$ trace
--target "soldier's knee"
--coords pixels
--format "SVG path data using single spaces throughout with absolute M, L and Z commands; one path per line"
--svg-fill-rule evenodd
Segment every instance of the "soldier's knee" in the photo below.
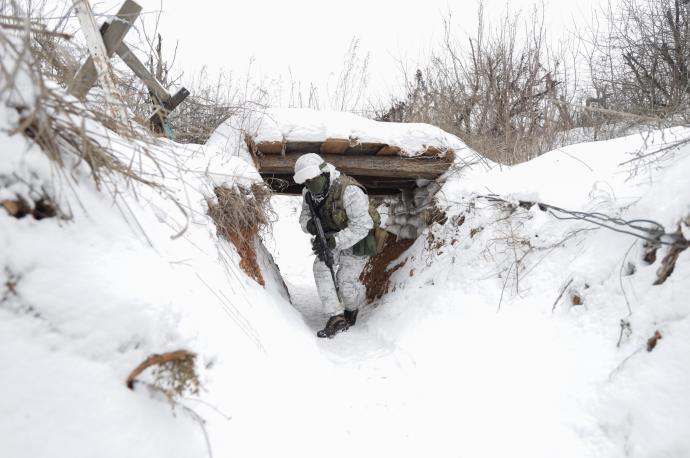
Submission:
M 348 305 L 357 305 L 360 292 L 361 286 L 358 282 L 349 281 L 341 283 L 341 294 L 344 302 Z

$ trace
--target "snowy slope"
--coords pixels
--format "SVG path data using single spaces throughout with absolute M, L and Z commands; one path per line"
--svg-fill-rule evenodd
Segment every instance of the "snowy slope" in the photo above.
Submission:
M 538 208 L 509 208 L 476 196 L 494 193 L 509 201 L 532 200 L 576 210 L 596 211 L 630 220 L 644 217 L 661 223 L 669 233 L 680 225 L 687 238 L 690 209 L 687 187 L 690 168 L 690 147 L 686 145 L 647 165 L 642 161 L 617 165 L 690 136 L 689 130 L 670 130 L 647 137 L 635 136 L 605 142 L 573 145 L 509 169 L 463 170 L 448 180 L 440 198 L 451 222 L 434 228 L 426 240 L 421 239 L 409 250 L 407 266 L 394 274 L 397 291 L 386 297 L 371 325 L 417 362 L 417 366 L 444 396 L 441 410 L 464 432 L 458 448 L 470 456 L 682 456 L 690 455 L 690 393 L 686 390 L 690 380 L 690 345 L 687 338 L 690 327 L 690 264 L 687 250 L 680 255 L 674 272 L 663 285 L 653 286 L 665 248 L 660 249 L 656 263 L 646 265 L 642 240 L 579 221 L 560 220 Z M 663 337 L 652 352 L 646 351 L 647 341 L 658 330 Z M 631 332 L 624 331 L 618 348 L 622 320 L 629 324 Z M 565 293 L 554 308 L 554 303 L 565 287 Z

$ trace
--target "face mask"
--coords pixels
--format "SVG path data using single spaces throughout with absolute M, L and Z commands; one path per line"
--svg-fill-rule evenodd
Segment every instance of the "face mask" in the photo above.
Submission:
M 316 195 L 323 194 L 327 190 L 327 186 L 329 181 L 328 178 L 324 173 L 316 177 L 305 181 L 305 185 L 312 195 Z

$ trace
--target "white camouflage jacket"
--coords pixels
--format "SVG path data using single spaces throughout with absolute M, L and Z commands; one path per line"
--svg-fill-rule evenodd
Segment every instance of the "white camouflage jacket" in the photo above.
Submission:
M 343 203 L 348 219 L 348 223 L 347 227 L 336 233 L 335 236 L 336 244 L 335 251 L 341 251 L 349 248 L 367 236 L 369 232 L 374 226 L 373 221 L 369 213 L 369 202 L 368 197 L 359 187 L 350 185 L 346 187 L 343 196 Z M 305 186 L 302 192 L 303 200 L 302 205 L 302 209 L 299 220 L 303 231 L 308 234 L 307 223 L 311 217 L 310 209 L 304 197 L 308 191 Z M 330 182 L 332 183 L 341 175 L 332 164 L 327 164 L 330 177 Z

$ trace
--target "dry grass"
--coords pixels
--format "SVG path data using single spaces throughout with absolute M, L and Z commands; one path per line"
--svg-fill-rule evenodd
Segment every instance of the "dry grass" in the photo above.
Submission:
M 140 154 L 151 157 L 145 145 L 153 140 L 145 131 L 135 124 L 121 122 L 113 116 L 112 107 L 97 102 L 83 103 L 70 96 L 59 84 L 47 76 L 54 75 L 62 60 L 44 49 L 55 49 L 46 45 L 47 39 L 38 40 L 20 31 L 0 29 L 0 52 L 4 57 L 0 62 L 0 72 L 3 84 L 0 88 L 0 99 L 10 108 L 16 111 L 18 122 L 12 133 L 20 133 L 33 140 L 59 168 L 72 167 L 82 161 L 88 164 L 94 181 L 100 185 L 105 175 L 115 173 L 126 178 L 148 184 L 153 184 L 132 169 L 132 165 L 121 162 L 111 144 L 108 130 L 116 132 L 127 141 L 135 141 Z M 36 42 L 43 42 L 42 46 L 37 46 Z M 50 37 L 60 41 L 61 37 Z
M 174 405 L 179 399 L 188 394 L 198 395 L 201 386 L 196 369 L 196 354 L 186 350 L 180 350 L 171 352 L 151 355 L 134 369 L 127 378 L 126 384 L 129 389 L 133 389 L 138 377 L 147 369 L 152 367 L 153 382 L 149 386 L 165 395 L 168 400 Z
M 234 244 L 240 256 L 240 266 L 245 273 L 264 287 L 265 283 L 256 257 L 255 242 L 260 229 L 270 224 L 272 211 L 270 207 L 270 189 L 264 184 L 257 183 L 248 188 L 236 187 L 232 188 L 222 187 L 215 187 L 214 192 L 216 196 L 215 200 L 208 199 L 208 213 L 216 225 L 218 235 Z

